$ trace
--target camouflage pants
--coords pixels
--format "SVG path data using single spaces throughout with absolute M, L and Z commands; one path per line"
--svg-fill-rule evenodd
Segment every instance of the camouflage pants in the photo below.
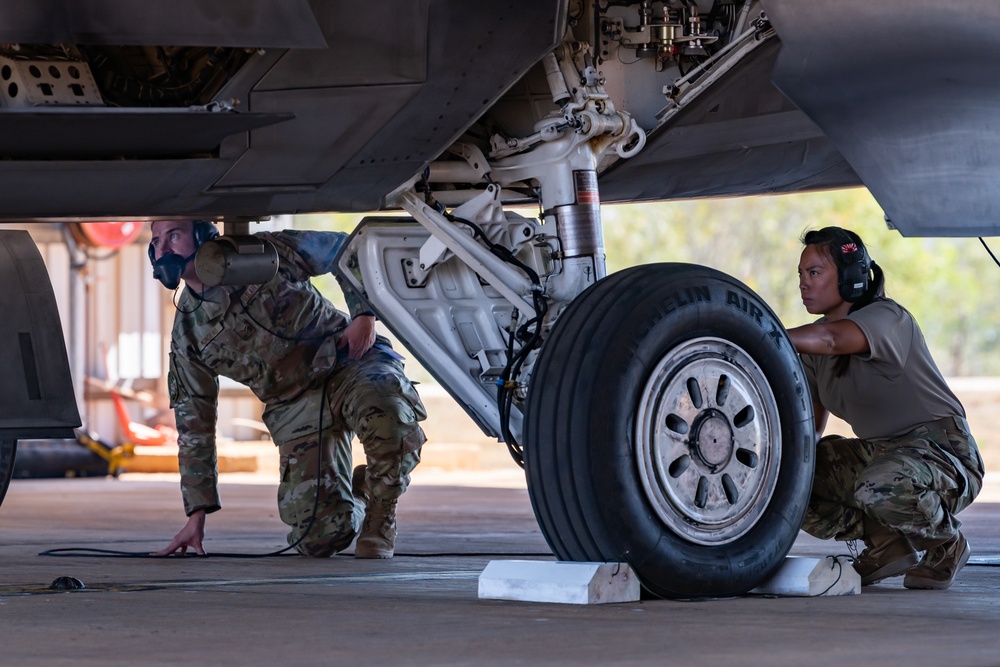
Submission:
M 307 529 L 309 534 L 295 547 L 302 555 L 327 557 L 350 546 L 364 518 L 364 507 L 351 493 L 351 440 L 356 433 L 363 446 L 367 461 L 367 479 L 371 498 L 382 500 L 396 499 L 404 493 L 409 482 L 409 474 L 419 462 L 425 436 L 417 422 L 426 418 L 426 412 L 413 386 L 404 375 L 401 362 L 374 349 L 360 361 L 344 364 L 327 382 L 326 403 L 329 408 L 322 431 L 279 444 L 280 472 L 278 503 L 280 517 L 291 529 L 287 537 L 289 544 L 295 543 Z
M 907 538 L 913 548 L 918 551 L 941 544 L 951 538 L 962 524 L 954 516 L 972 502 L 981 489 L 984 468 L 977 446 L 964 421 L 959 419 L 949 428 L 922 426 L 900 438 L 876 441 L 827 436 L 817 443 L 816 468 L 812 493 L 802 529 L 820 539 L 834 538 L 845 541 L 864 538 L 863 520 L 866 515 Z

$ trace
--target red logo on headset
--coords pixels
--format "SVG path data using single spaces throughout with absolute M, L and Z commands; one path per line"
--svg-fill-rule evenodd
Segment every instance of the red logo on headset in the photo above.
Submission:
M 841 249 L 843 254 L 846 254 L 858 252 L 858 246 L 853 242 L 842 245 Z

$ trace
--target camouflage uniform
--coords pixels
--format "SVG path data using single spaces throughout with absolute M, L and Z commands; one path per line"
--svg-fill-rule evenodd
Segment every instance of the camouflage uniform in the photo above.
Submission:
M 956 417 L 918 428 L 903 436 L 884 440 L 849 439 L 834 435 L 822 438 L 817 444 L 816 467 L 812 493 L 803 528 L 807 533 L 822 539 L 854 540 L 864 538 L 864 514 L 904 535 L 914 549 L 920 551 L 946 542 L 956 535 L 961 522 L 954 516 L 973 501 L 981 490 L 984 468 L 977 446 L 964 419 Z
M 955 515 L 969 505 L 981 490 L 984 471 L 982 459 L 964 416 L 964 408 L 948 386 L 933 359 L 913 315 L 893 300 L 881 297 L 845 316 L 860 328 L 869 345 L 868 353 L 845 356 L 802 354 L 802 360 L 812 400 L 851 425 L 857 438 L 825 437 L 818 441 L 813 489 L 802 529 L 820 539 L 863 540 L 866 547 L 855 564 L 869 584 L 907 571 L 911 587 L 923 587 L 927 576 L 939 578 L 929 587 L 948 587 L 970 551 Z M 917 568 L 916 556 L 918 551 L 927 552 Z
M 405 491 L 425 437 L 417 422 L 427 417 L 417 393 L 404 374 L 401 360 L 382 337 L 361 360 L 351 361 L 336 346 L 349 319 L 318 293 L 308 279 L 329 271 L 347 236 L 339 233 L 289 232 L 259 234 L 276 245 L 281 262 L 277 276 L 264 286 L 208 288 L 202 300 L 186 288 L 180 299 L 172 333 L 169 378 L 170 400 L 177 421 L 182 494 L 187 515 L 201 508 L 209 513 L 220 509 L 215 438 L 220 374 L 248 386 L 265 405 L 263 419 L 279 451 L 282 468 L 277 498 L 281 519 L 292 528 L 287 539 L 293 544 L 308 527 L 309 533 L 296 548 L 307 556 L 328 556 L 348 546 L 358 530 L 365 511 L 351 491 L 351 438 L 357 433 L 368 459 L 368 495 L 375 500 L 395 500 Z M 347 293 L 352 314 L 360 309 L 351 293 Z

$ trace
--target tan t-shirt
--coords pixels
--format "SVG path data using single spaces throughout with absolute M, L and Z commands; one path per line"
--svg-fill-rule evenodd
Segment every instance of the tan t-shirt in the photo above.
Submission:
M 837 357 L 833 356 L 802 354 L 802 358 L 813 399 L 821 404 L 830 412 L 850 424 L 856 435 L 863 439 L 884 439 L 898 437 L 925 423 L 949 416 L 965 416 L 964 408 L 948 386 L 932 358 L 918 324 L 908 311 L 889 298 L 874 302 L 846 316 L 861 328 L 869 343 L 870 355 L 850 355 L 848 370 L 838 378 L 833 373 Z

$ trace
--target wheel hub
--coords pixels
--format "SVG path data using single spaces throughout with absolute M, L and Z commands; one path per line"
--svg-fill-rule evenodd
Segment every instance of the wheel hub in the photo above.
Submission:
M 725 414 L 713 408 L 701 412 L 695 420 L 691 442 L 692 453 L 696 455 L 706 467 L 716 470 L 730 460 L 734 451 L 733 431 Z
M 749 531 L 766 510 L 776 484 L 780 459 L 780 426 L 775 398 L 761 369 L 745 351 L 727 340 L 711 337 L 688 340 L 666 354 L 653 371 L 642 392 L 637 412 L 635 441 L 643 491 L 654 510 L 673 532 L 695 543 L 710 545 L 729 543 Z

